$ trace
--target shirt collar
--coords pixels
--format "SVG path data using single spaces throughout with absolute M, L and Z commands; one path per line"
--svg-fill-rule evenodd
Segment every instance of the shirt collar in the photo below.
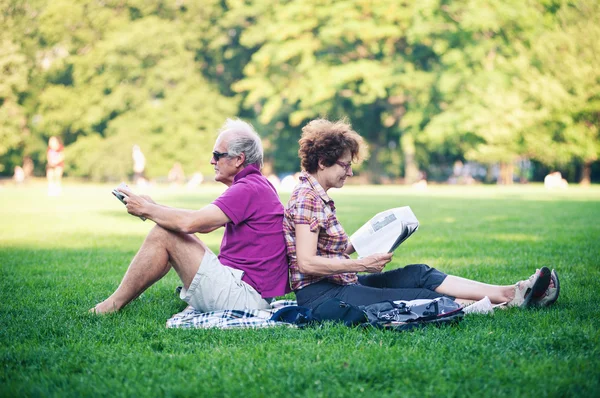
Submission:
M 260 170 L 260 166 L 259 163 L 254 163 L 247 166 L 235 175 L 234 179 L 234 183 L 247 176 L 251 174 L 261 174 Z
M 299 179 L 308 183 L 317 193 L 324 202 L 333 205 L 334 203 L 320 184 L 317 179 L 304 170 L 300 174 Z

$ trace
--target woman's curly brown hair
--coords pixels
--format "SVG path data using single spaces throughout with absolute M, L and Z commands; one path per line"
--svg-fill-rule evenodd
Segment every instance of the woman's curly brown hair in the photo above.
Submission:
M 361 136 L 352 129 L 351 125 L 342 120 L 332 122 L 325 119 L 317 119 L 310 122 L 302 128 L 302 134 L 299 143 L 300 146 L 298 152 L 301 162 L 301 167 L 309 173 L 317 172 L 320 160 L 327 167 L 331 166 L 343 156 L 345 152 L 349 150 L 351 154 L 353 163 L 359 162 L 364 157 L 363 154 L 366 150 L 366 145 Z

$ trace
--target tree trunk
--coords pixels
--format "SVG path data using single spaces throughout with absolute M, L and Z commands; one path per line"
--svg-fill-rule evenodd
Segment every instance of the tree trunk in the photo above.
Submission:
M 493 166 L 495 165 L 490 164 L 486 166 L 486 171 L 485 182 L 488 183 L 493 183 Z
M 381 175 L 382 171 L 380 164 L 377 160 L 380 149 L 380 147 L 377 142 L 371 145 L 371 151 L 369 159 L 369 168 L 367 174 L 369 183 L 374 184 L 380 184 L 382 181 Z
M 417 181 L 419 177 L 419 170 L 415 158 L 415 149 L 414 138 L 411 134 L 407 133 L 403 133 L 401 140 L 400 139 L 404 158 L 405 168 L 405 184 L 409 185 Z
M 580 184 L 583 186 L 589 186 L 591 183 L 591 166 L 592 162 L 590 161 L 586 161 L 583 166 L 581 175 Z
M 500 164 L 500 170 L 499 177 L 497 183 L 503 185 L 512 185 L 513 183 L 514 170 L 514 166 L 512 163 L 502 162 Z

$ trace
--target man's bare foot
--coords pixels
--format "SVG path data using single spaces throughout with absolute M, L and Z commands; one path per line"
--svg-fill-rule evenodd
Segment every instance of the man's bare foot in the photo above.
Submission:
M 106 314 L 118 311 L 118 308 L 116 307 L 116 303 L 112 302 L 104 301 L 95 306 L 95 307 L 89 310 L 90 313 L 101 314 Z

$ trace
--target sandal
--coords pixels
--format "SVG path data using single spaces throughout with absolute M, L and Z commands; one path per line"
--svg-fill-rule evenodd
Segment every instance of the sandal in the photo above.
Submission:
M 552 305 L 558 299 L 560 291 L 560 285 L 559 280 L 557 274 L 554 269 L 551 272 L 551 281 L 549 286 L 544 293 L 542 297 L 533 299 L 535 305 L 542 307 L 546 307 Z
M 519 306 L 525 308 L 535 305 L 533 299 L 542 299 L 549 286 L 551 279 L 551 272 L 547 267 L 543 267 L 535 273 L 527 280 L 518 282 L 515 286 L 515 296 L 508 304 L 508 306 Z

